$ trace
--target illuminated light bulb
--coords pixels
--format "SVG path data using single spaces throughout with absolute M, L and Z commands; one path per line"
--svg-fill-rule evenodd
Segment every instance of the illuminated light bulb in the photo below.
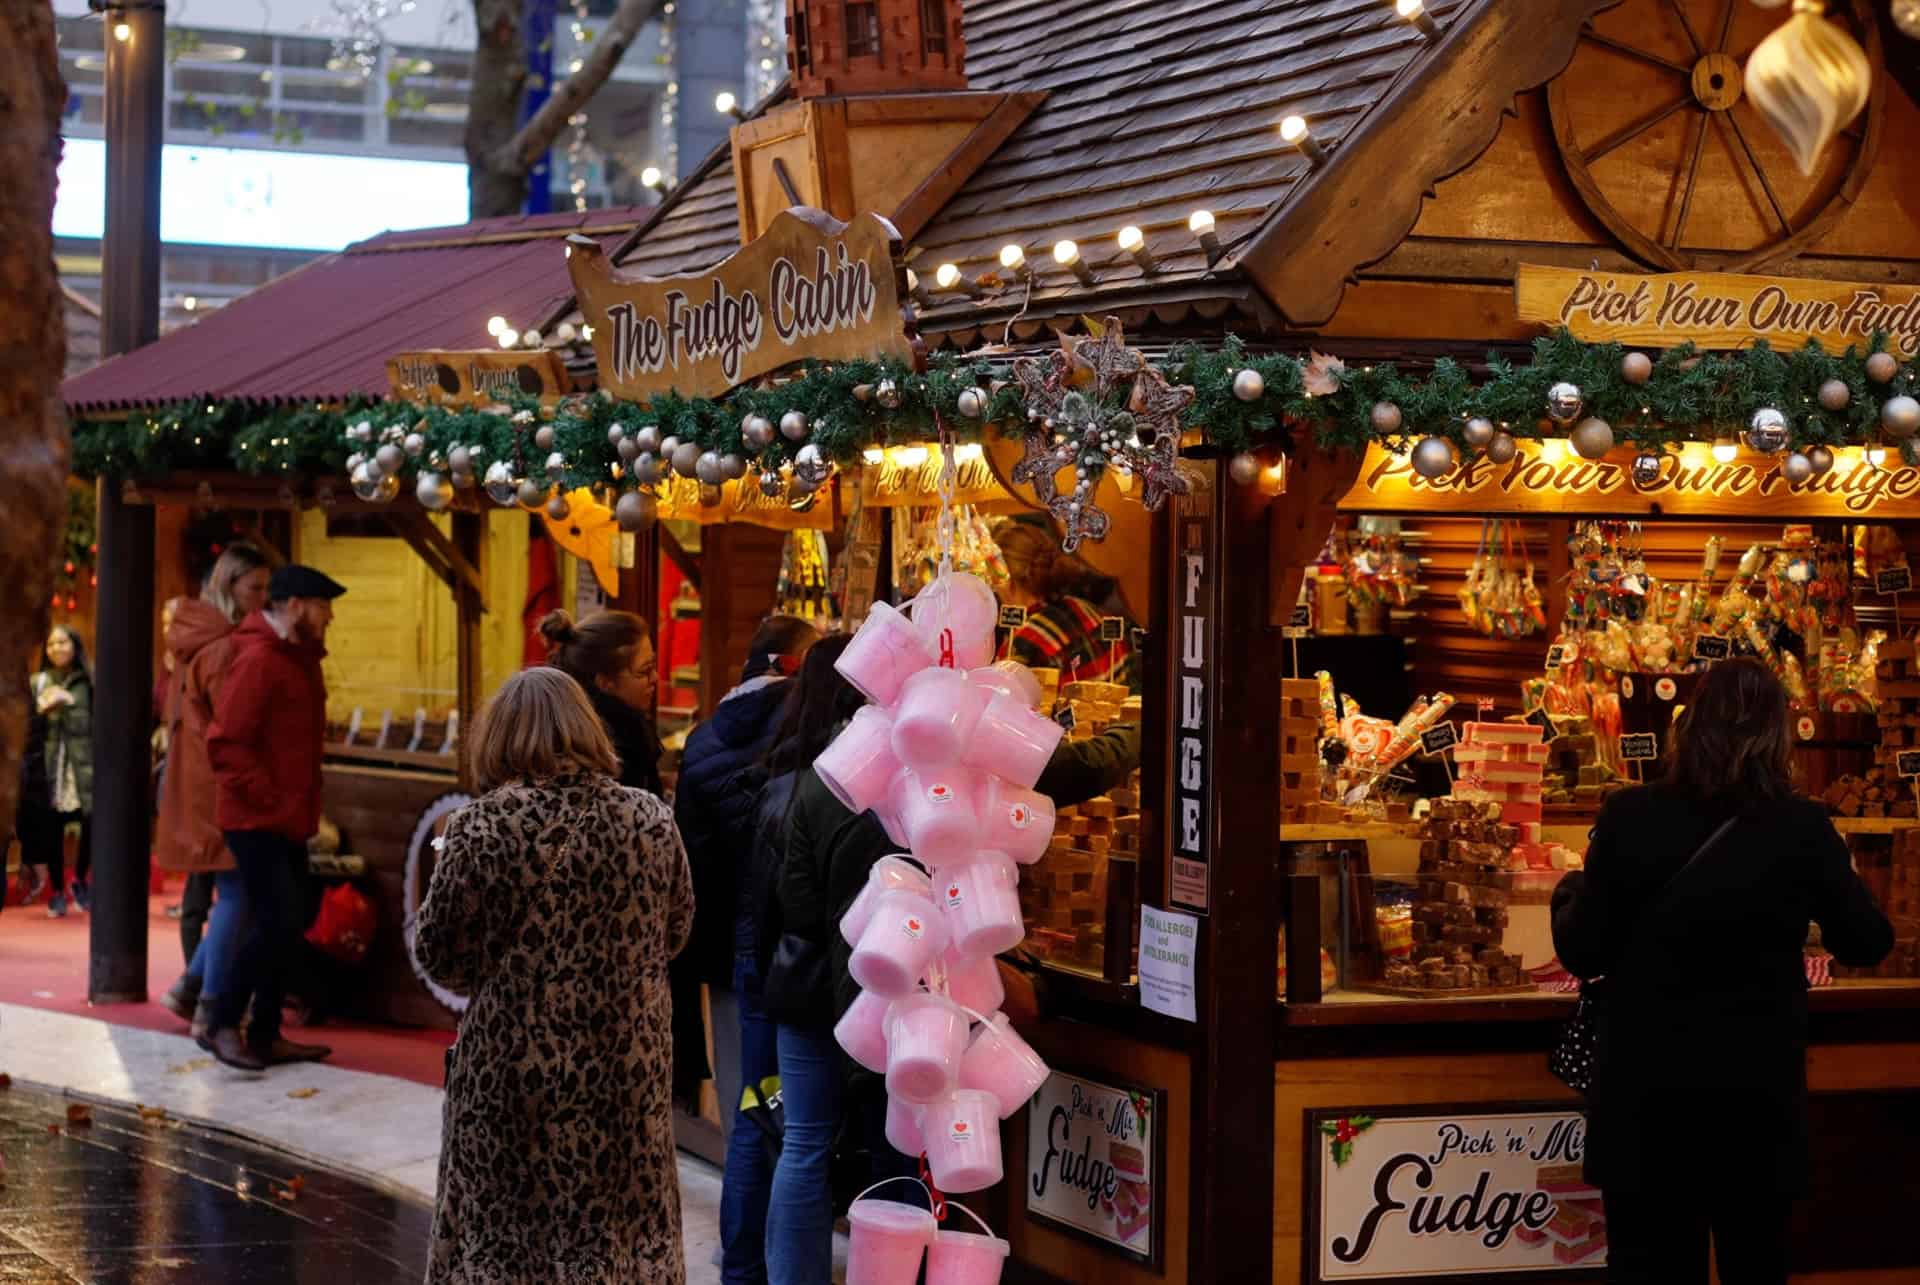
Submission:
M 1565 445 L 1562 440 L 1549 438 L 1541 441 L 1540 450 L 1542 460 L 1549 463 L 1558 463 L 1562 458 L 1565 451 Z
M 1877 445 L 1866 448 L 1865 457 L 1868 464 L 1877 469 L 1883 466 L 1886 453 L 1884 447 Z
M 903 468 L 918 468 L 926 462 L 929 453 L 926 447 L 922 446 L 899 448 L 895 453 L 894 458 L 896 463 Z
M 731 91 L 722 91 L 715 96 L 715 110 L 721 114 L 729 115 L 741 120 L 745 120 L 745 114 L 740 108 L 736 97 Z
M 1315 167 L 1325 161 L 1326 155 L 1324 148 L 1311 134 L 1305 118 L 1298 115 L 1291 115 L 1283 119 L 1279 130 L 1282 140 L 1299 149 Z
M 863 459 L 866 464 L 873 465 L 880 464 L 884 458 L 884 453 L 882 449 L 875 447 L 870 447 L 863 450 Z
M 113 33 L 115 40 L 124 43 L 131 39 L 132 31 L 130 24 L 124 21 L 116 22 L 113 28 Z
M 1024 251 L 1021 245 L 1010 243 L 1000 249 L 999 260 L 1003 267 L 1023 279 L 1030 275 L 1030 269 L 1026 268 Z
M 498 315 L 494 315 L 487 320 L 486 329 L 488 334 L 497 337 L 509 328 L 505 317 Z
M 1438 28 L 1433 18 L 1424 11 L 1423 0 L 1397 0 L 1396 11 L 1400 17 L 1412 23 L 1422 34 L 1430 40 L 1438 35 Z
M 581 338 L 587 341 L 591 341 L 593 337 L 593 327 L 590 325 L 583 325 L 579 328 Z
M 941 289 L 946 290 L 952 289 L 958 282 L 961 274 L 955 264 L 949 262 L 940 264 L 936 271 L 936 283 Z
M 195 311 L 198 307 L 198 300 L 196 296 L 188 295 L 182 299 L 182 306 L 185 311 Z
M 977 461 L 984 457 L 984 448 L 978 443 L 965 443 L 958 446 L 955 451 L 955 460 L 957 464 L 962 464 Z
M 1189 230 L 1201 244 L 1207 256 L 1208 266 L 1212 267 L 1222 253 L 1222 247 L 1215 229 L 1216 219 L 1210 210 L 1199 209 L 1192 212 L 1188 221 Z
M 1120 249 L 1131 256 L 1144 274 L 1151 275 L 1157 271 L 1157 264 L 1152 254 L 1146 247 L 1142 230 L 1138 226 L 1128 225 L 1120 229 L 1116 239 Z
M 523 344 L 530 349 L 542 346 L 543 342 L 543 337 L 538 329 L 525 331 L 521 337 Z
M 1082 286 L 1091 287 L 1094 283 L 1095 279 L 1091 271 L 1082 259 L 1077 244 L 1069 239 L 1063 239 L 1056 242 L 1052 251 L 1054 259 L 1058 264 L 1071 270 Z
M 503 329 L 496 337 L 501 349 L 511 349 L 519 344 L 519 336 L 517 332 L 511 329 Z
M 640 179 L 644 187 L 652 189 L 657 189 L 663 181 L 663 174 L 659 167 L 650 165 L 641 170 Z
M 1738 451 L 1737 443 L 1732 439 L 1723 437 L 1715 440 L 1711 448 L 1711 455 L 1716 462 L 1723 463 L 1731 462 L 1736 458 Z

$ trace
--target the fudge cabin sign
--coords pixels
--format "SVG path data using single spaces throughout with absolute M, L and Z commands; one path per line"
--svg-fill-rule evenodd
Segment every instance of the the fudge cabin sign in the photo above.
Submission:
M 570 382 L 559 354 L 549 348 L 523 352 L 489 350 L 467 351 L 430 350 L 399 353 L 387 361 L 389 384 L 395 398 L 420 403 L 467 406 L 493 404 L 513 398 L 529 397 L 552 403 L 569 391 Z
M 867 212 L 844 224 L 816 209 L 795 207 L 779 213 L 763 235 L 707 272 L 667 278 L 627 277 L 613 268 L 591 238 L 569 237 L 569 268 L 583 316 L 591 326 L 601 386 L 619 397 L 641 401 L 672 390 L 682 396 L 714 396 L 798 361 L 891 357 L 910 362 L 915 354 L 899 299 L 905 270 L 898 231 L 884 218 Z
M 1563 439 L 1523 441 L 1513 459 L 1501 465 L 1481 456 L 1463 459 L 1445 475 L 1429 480 L 1413 472 L 1408 455 L 1370 444 L 1356 481 L 1339 505 L 1348 512 L 1554 513 L 1598 516 L 1731 517 L 1773 522 L 1784 519 L 1885 521 L 1920 517 L 1920 470 L 1902 463 L 1890 447 L 1881 466 L 1871 463 L 1860 448 L 1841 448 L 1829 473 L 1800 484 L 1789 483 L 1781 473 L 1782 457 L 1742 451 L 1730 462 L 1715 461 L 1708 443 L 1691 443 L 1663 457 L 1656 476 L 1640 482 L 1631 475 L 1635 449 L 1626 445 L 1595 461 L 1581 459 Z
M 1835 354 L 1854 344 L 1864 348 L 1876 331 L 1886 332 L 1888 347 L 1904 359 L 1920 353 L 1920 287 L 1704 272 L 1645 275 L 1521 265 L 1516 276 L 1515 296 L 1518 319 L 1565 327 L 1582 340 L 1669 347 L 1688 340 L 1704 348 L 1740 348 L 1762 338 L 1777 350 L 1797 349 L 1813 338 Z

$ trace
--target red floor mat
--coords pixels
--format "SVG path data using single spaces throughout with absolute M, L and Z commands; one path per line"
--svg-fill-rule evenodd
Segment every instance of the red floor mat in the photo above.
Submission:
M 150 898 L 148 1004 L 92 1006 L 86 1000 L 89 947 L 89 917 L 75 910 L 62 920 L 48 920 L 44 903 L 23 907 L 10 905 L 0 912 L 0 1002 L 91 1017 L 120 1025 L 185 1035 L 184 1025 L 155 1001 L 180 975 L 182 964 L 177 921 L 165 916 L 165 908 L 178 893 Z M 437 1087 L 443 1083 L 444 1051 L 452 1043 L 452 1032 L 331 1022 L 308 1031 L 289 1031 L 292 1038 L 329 1044 L 334 1050 L 330 1065 L 394 1076 Z

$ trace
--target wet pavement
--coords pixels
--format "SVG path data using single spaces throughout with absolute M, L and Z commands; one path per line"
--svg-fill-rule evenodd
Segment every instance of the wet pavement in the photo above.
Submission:
M 220 1134 L 116 1107 L 92 1105 L 86 1127 L 68 1122 L 69 1101 L 61 1097 L 16 1085 L 0 1094 L 0 1285 L 382 1285 L 419 1282 L 424 1274 L 431 1219 L 429 1206 Z

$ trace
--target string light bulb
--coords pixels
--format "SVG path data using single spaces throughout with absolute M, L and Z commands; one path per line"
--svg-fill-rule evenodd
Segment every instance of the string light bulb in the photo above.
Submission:
M 1015 243 L 1010 243 L 1000 248 L 999 259 L 1002 267 L 1023 281 L 1030 279 L 1032 274 L 1031 270 L 1027 265 L 1023 247 Z
M 1195 236 L 1205 251 L 1210 269 L 1221 256 L 1222 247 L 1215 228 L 1216 221 L 1212 212 L 1206 209 L 1196 209 L 1190 216 L 1188 222 L 1189 231 Z
M 125 21 L 119 21 L 114 24 L 113 31 L 114 38 L 119 42 L 124 43 L 130 40 L 132 35 L 131 25 Z
M 1430 40 L 1438 37 L 1439 29 L 1433 18 L 1425 12 L 1423 0 L 1397 0 L 1396 9 L 1399 16 L 1413 24 L 1422 36 Z
M 1120 249 L 1131 256 L 1145 275 L 1153 275 L 1157 270 L 1157 262 L 1146 246 L 1142 229 L 1133 225 L 1128 225 L 1121 228 L 1116 238 Z
M 1283 119 L 1279 131 L 1283 141 L 1295 147 L 1305 155 L 1314 167 L 1322 164 L 1326 158 L 1325 149 L 1312 135 L 1305 117 L 1298 115 L 1290 115 Z
M 664 177 L 660 167 L 650 165 L 643 168 L 640 174 L 640 180 L 643 186 L 647 188 L 657 190 L 662 186 Z
M 498 337 L 509 327 L 505 318 L 500 315 L 494 315 L 487 320 L 486 327 L 487 333 L 492 336 Z
M 1877 444 L 1867 447 L 1865 453 L 1866 462 L 1875 469 L 1881 468 L 1884 462 L 1886 453 L 1883 446 Z
M 715 108 L 718 113 L 732 116 L 739 121 L 746 118 L 743 110 L 739 107 L 736 95 L 730 91 L 723 90 L 716 95 L 714 102 Z
M 1071 270 L 1082 286 L 1089 287 L 1095 285 L 1095 279 L 1091 271 L 1082 258 L 1076 243 L 1069 239 L 1063 239 L 1056 242 L 1052 252 L 1056 263 Z
M 511 329 L 503 329 L 496 334 L 498 345 L 503 349 L 511 349 L 517 346 L 520 338 L 517 332 Z
M 1720 463 L 1729 463 L 1736 458 L 1738 451 L 1737 443 L 1731 437 L 1722 437 L 1715 440 L 1711 448 L 1711 453 L 1714 460 Z
M 943 291 L 959 291 L 966 294 L 971 298 L 978 298 L 982 292 L 978 284 L 961 272 L 955 264 L 948 262 L 940 264 L 936 271 L 935 281 L 938 288 Z

